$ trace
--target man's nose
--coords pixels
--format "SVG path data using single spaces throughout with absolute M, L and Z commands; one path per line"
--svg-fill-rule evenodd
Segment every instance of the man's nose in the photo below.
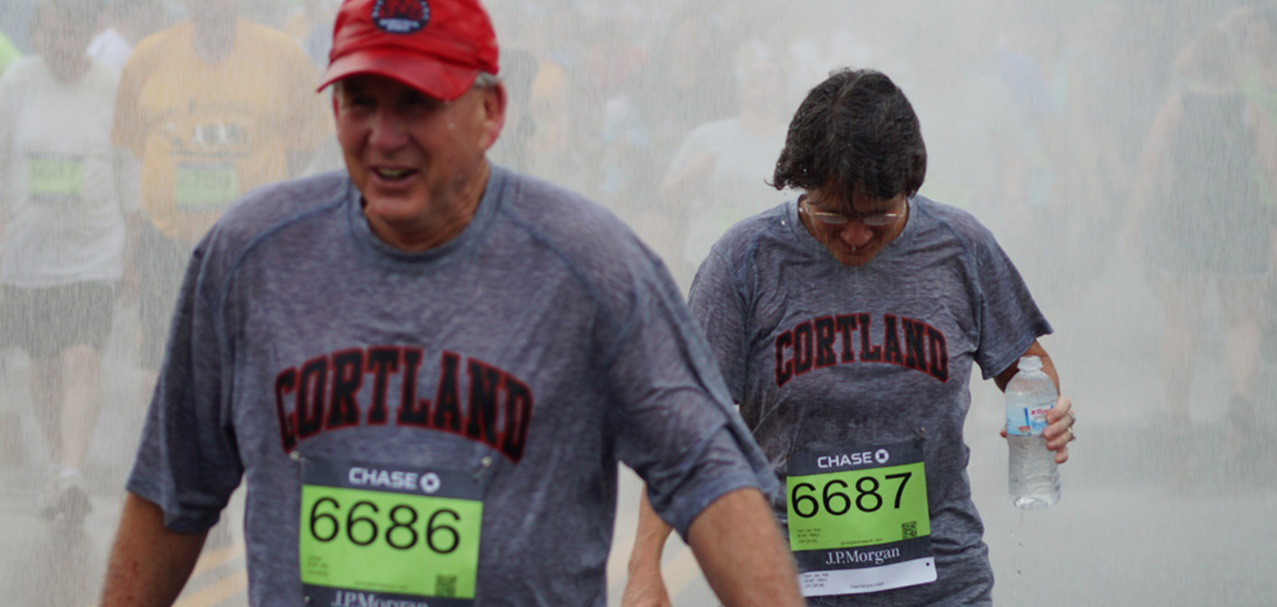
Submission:
M 396 112 L 384 109 L 377 112 L 371 122 L 370 143 L 378 149 L 394 149 L 403 145 L 407 138 L 406 134 L 407 130 L 405 121 Z

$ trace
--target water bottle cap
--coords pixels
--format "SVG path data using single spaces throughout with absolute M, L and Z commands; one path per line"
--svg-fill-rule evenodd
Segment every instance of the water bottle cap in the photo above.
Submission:
M 1036 356 L 1025 356 L 1021 357 L 1018 365 L 1020 370 L 1031 370 L 1040 369 L 1042 366 L 1040 358 Z

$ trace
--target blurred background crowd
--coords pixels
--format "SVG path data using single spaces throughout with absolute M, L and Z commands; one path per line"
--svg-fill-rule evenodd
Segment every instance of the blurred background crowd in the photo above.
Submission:
M 1265 150 L 1277 127 L 1277 0 L 893 0 L 805 0 L 785 3 L 754 0 L 486 0 L 502 46 L 501 66 L 510 101 L 506 125 L 490 159 L 583 193 L 619 215 L 660 255 L 684 290 L 716 238 L 731 224 L 794 196 L 768 186 L 790 117 L 807 90 L 836 67 L 877 68 L 897 81 L 917 109 L 930 159 L 922 195 L 969 210 L 989 227 L 1016 263 L 1063 340 L 1049 345 L 1083 417 L 1126 425 L 1136 416 L 1158 446 L 1176 440 L 1201 441 L 1204 454 L 1227 437 L 1228 420 L 1271 425 L 1276 391 L 1270 361 L 1277 360 L 1276 195 Z M 57 505 L 67 484 L 78 485 L 89 501 L 76 516 L 109 527 L 149 395 L 173 293 L 192 245 L 229 200 L 255 185 L 342 167 L 324 95 L 312 91 L 329 49 L 335 0 L 0 0 L 0 286 L 0 474 L 4 474 L 3 528 Z M 106 310 L 106 335 L 87 344 L 44 344 L 15 306 L 15 291 L 84 282 L 110 286 L 105 298 L 83 297 Z M 95 77 L 93 90 L 75 97 L 88 107 L 48 118 L 49 101 L 19 71 L 38 56 L 62 83 Z M 211 123 L 154 120 L 153 78 L 166 73 L 186 74 L 167 111 L 225 98 Z M 98 206 L 73 217 L 28 209 L 37 193 L 45 201 L 70 191 Z M 198 178 L 153 167 L 160 152 L 198 159 Z M 1159 245 L 1187 251 L 1189 257 L 1233 257 L 1209 267 L 1167 263 Z M 1244 144 L 1204 147 L 1179 132 L 1196 119 L 1210 140 L 1233 137 Z M 252 176 L 219 182 L 223 161 L 255 166 Z M 165 37 L 194 40 L 196 53 L 156 52 Z M 0 580 L 19 585 L 31 565 L 0 564 Z M 64 77 L 52 63 L 90 57 L 94 66 Z M 43 146 L 38 124 L 77 134 Z M 1229 98 L 1224 110 L 1194 109 L 1201 98 Z M 104 240 L 53 229 L 76 222 Z M 111 251 L 91 269 L 79 250 Z M 267 51 L 239 56 L 250 34 Z M 1142 401 L 1130 416 L 1099 412 Z M 1182 475 L 1206 464 L 1186 461 L 1170 465 Z M 19 544 L 46 540 L 11 530 Z M 1101 423 L 1078 446 L 1099 442 Z M 105 550 L 93 547 L 85 575 Z M 72 479 L 45 489 L 47 477 Z M 146 62 L 132 51 L 150 44 Z M 1207 175 L 1188 184 L 1184 173 Z

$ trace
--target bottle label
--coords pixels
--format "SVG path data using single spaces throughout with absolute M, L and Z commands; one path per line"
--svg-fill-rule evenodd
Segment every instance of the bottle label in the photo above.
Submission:
M 1041 435 L 1047 425 L 1047 413 L 1054 405 L 1055 401 L 1049 401 L 1036 406 L 1023 408 L 1008 409 L 1006 429 L 1008 435 L 1023 436 Z

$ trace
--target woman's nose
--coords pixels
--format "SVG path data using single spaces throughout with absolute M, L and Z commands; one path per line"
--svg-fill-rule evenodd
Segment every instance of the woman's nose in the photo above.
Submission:
M 873 231 L 861 221 L 857 219 L 852 219 L 842 226 L 838 233 L 839 238 L 848 246 L 854 248 L 858 248 L 868 243 L 873 236 Z

